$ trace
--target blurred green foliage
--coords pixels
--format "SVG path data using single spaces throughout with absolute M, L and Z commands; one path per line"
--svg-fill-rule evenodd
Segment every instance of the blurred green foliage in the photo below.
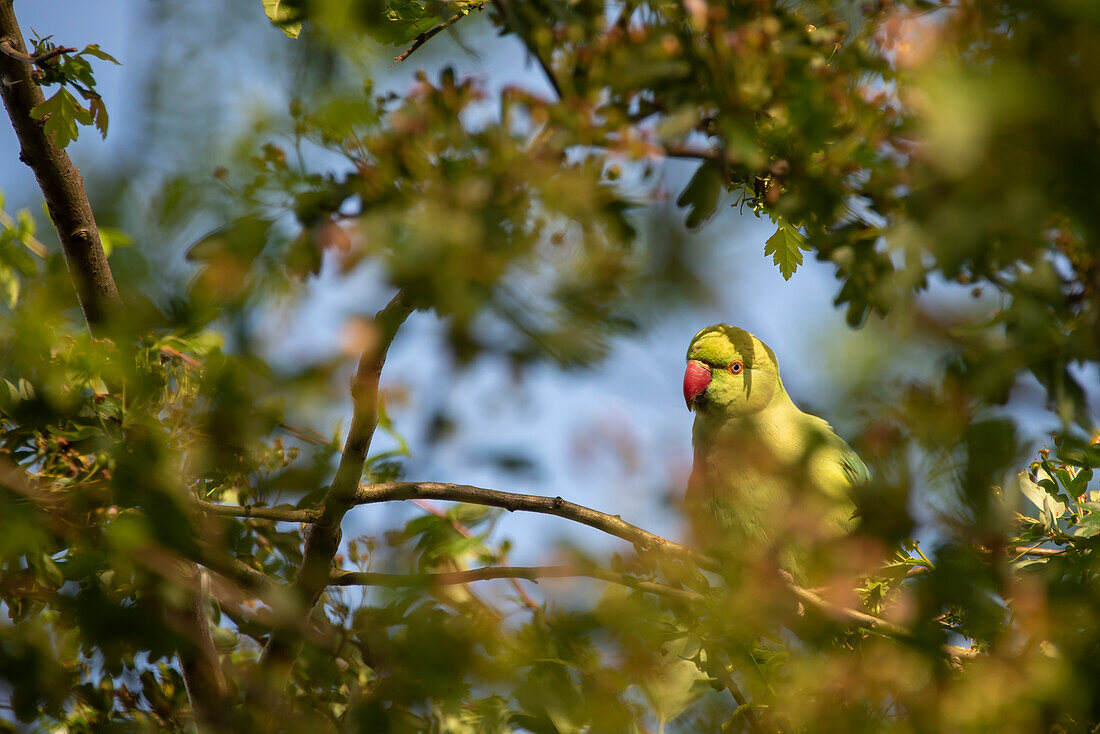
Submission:
M 0 213 L 0 579 L 0 725 L 75 732 L 195 726 L 177 657 L 199 644 L 178 622 L 196 589 L 196 564 L 218 658 L 230 681 L 224 727 L 234 729 L 463 732 L 838 731 L 1094 732 L 1100 724 L 1100 599 L 1095 552 L 1100 542 L 1100 440 L 1086 399 L 1100 359 L 1100 217 L 1095 182 L 1100 165 L 1100 8 L 1089 0 L 579 1 L 264 0 L 263 11 L 325 71 L 335 57 L 351 68 L 365 43 L 411 51 L 410 64 L 435 37 L 479 22 L 523 45 L 553 93 L 506 85 L 498 94 L 451 69 L 421 75 L 402 93 L 377 93 L 372 78 L 299 86 L 286 115 L 237 142 L 210 184 L 170 177 L 151 213 L 166 230 L 213 230 L 190 241 L 185 279 L 135 266 L 156 243 L 105 228 L 128 307 L 93 339 L 78 320 L 62 258 L 39 243 L 32 215 Z M 327 261 L 346 276 L 373 267 L 412 307 L 444 318 L 451 355 L 584 367 L 603 357 L 613 336 L 641 328 L 639 302 L 683 304 L 697 286 L 690 249 L 661 216 L 666 158 L 698 160 L 694 176 L 672 197 L 687 228 L 703 227 L 723 205 L 746 208 L 777 226 L 759 254 L 717 243 L 727 258 L 768 257 L 790 279 L 807 253 L 836 267 L 837 301 L 854 327 L 869 319 L 942 356 L 935 373 L 866 404 L 856 442 L 875 479 L 860 490 L 860 530 L 834 550 L 837 575 L 815 602 L 793 595 L 777 568 L 729 554 L 717 568 L 643 547 L 609 558 L 562 550 L 578 574 L 600 568 L 604 581 L 565 582 L 552 602 L 532 599 L 521 581 L 496 597 L 445 580 L 470 568 L 507 566 L 510 545 L 493 532 L 498 514 L 475 506 L 433 507 L 389 534 L 348 540 L 336 565 L 375 575 L 369 586 L 332 586 L 297 638 L 304 642 L 285 685 L 260 660 L 270 633 L 302 610 L 288 589 L 302 564 L 305 526 L 253 515 L 262 508 L 321 510 L 343 440 L 297 422 L 329 398 L 342 358 L 277 370 L 261 359 L 255 324 L 273 306 L 289 304 Z M 43 68 L 41 82 L 63 85 L 36 113 L 61 147 L 92 121 L 105 133 L 107 119 L 85 56 L 114 60 L 92 45 Z M 1040 386 L 1058 434 L 1028 463 L 1034 428 L 1001 409 L 1014 389 Z M 363 481 L 395 481 L 408 449 L 381 403 L 377 416 L 399 448 L 372 453 Z M 917 493 L 932 488 L 932 539 L 916 543 Z M 366 319 L 348 328 L 354 352 L 370 350 L 379 330 Z M 976 307 L 931 308 L 956 290 L 974 289 Z M 237 517 L 215 514 L 204 502 L 241 507 Z M 887 624 L 858 624 L 851 613 L 873 614 Z

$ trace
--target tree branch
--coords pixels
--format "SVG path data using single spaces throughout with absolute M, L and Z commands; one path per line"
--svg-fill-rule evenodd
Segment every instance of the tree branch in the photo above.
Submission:
M 624 34 L 628 32 L 631 18 L 636 8 L 635 3 L 631 0 L 624 0 L 620 9 L 618 17 L 611 25 L 611 31 Z
M 1027 555 L 1039 557 L 1054 557 L 1066 554 L 1065 549 L 1043 547 L 1013 546 L 1005 549 L 1008 554 L 1020 556 Z
M 716 678 L 721 685 L 728 690 L 738 706 L 740 713 L 744 718 L 749 730 L 753 732 L 761 732 L 765 731 L 747 699 L 723 664 L 719 662 L 713 666 L 713 671 Z
M 696 160 L 713 161 L 722 160 L 722 152 L 714 148 L 703 147 L 674 143 L 667 143 L 663 146 L 668 157 L 681 158 Z
M 552 515 L 583 524 L 632 543 L 641 550 L 659 550 L 688 559 L 701 568 L 718 573 L 722 570 L 720 562 L 691 548 L 674 542 L 626 522 L 619 515 L 611 515 L 555 497 L 518 494 L 466 485 L 429 482 L 391 482 L 360 485 L 349 506 L 394 501 L 423 500 L 451 501 L 501 508 L 510 512 L 519 511 Z M 836 604 L 797 584 L 784 572 L 782 579 L 788 589 L 799 601 L 835 621 L 905 640 L 913 640 L 913 633 L 904 627 L 861 611 Z M 349 572 L 328 577 L 326 584 L 355 585 L 354 581 L 340 582 L 334 579 L 361 579 L 364 585 L 391 585 L 404 586 L 425 584 L 425 578 L 435 578 L 444 583 L 463 583 L 484 578 L 525 578 L 523 569 L 504 571 L 504 575 L 492 576 L 497 567 L 431 575 L 417 574 L 372 574 L 346 576 Z M 268 511 L 280 521 L 303 522 L 319 522 L 318 511 L 281 508 L 236 508 L 200 503 L 222 515 L 247 516 L 246 512 Z M 591 577 L 621 584 L 625 576 L 593 567 Z M 954 646 L 944 646 L 944 652 L 954 660 L 972 657 L 977 653 Z M 693 592 L 658 585 L 662 588 L 678 592 L 685 599 Z M 591 575 L 573 570 L 569 575 Z M 662 593 L 655 588 L 652 593 Z
M 873 631 L 878 631 L 891 636 L 908 639 L 912 637 L 911 631 L 901 626 L 866 613 L 836 604 L 825 599 L 813 592 L 797 585 L 789 579 L 785 579 L 788 587 L 797 599 L 805 604 L 817 610 L 826 616 L 842 623 L 846 623 Z
M 200 500 L 194 500 L 194 506 L 212 515 L 271 520 L 279 522 L 310 523 L 320 522 L 323 514 L 321 509 L 299 509 L 287 506 L 267 507 L 261 507 L 249 505 L 241 506 L 221 505 Z
M 701 601 L 704 597 L 698 593 L 636 578 L 632 576 L 596 567 L 582 567 L 562 565 L 526 567 L 493 566 L 461 571 L 411 574 L 367 572 L 338 572 L 331 577 L 330 584 L 337 586 L 378 586 L 390 588 L 411 587 L 426 587 L 472 583 L 476 581 L 497 579 L 526 580 L 536 583 L 543 578 L 570 578 L 585 577 L 617 584 L 645 592 L 688 601 Z
M 413 44 L 405 51 L 394 58 L 394 63 L 403 62 L 430 39 L 468 15 L 473 9 L 484 10 L 484 3 L 475 7 L 471 6 L 457 13 L 428 30 L 418 35 L 414 40 Z
M 787 586 L 800 601 L 835 621 L 878 632 L 900 640 L 913 640 L 914 636 L 912 631 L 902 626 L 860 611 L 838 605 L 823 598 L 811 591 L 800 587 L 787 578 Z M 952 660 L 956 662 L 974 657 L 980 653 L 973 650 L 950 645 L 944 645 L 940 648 Z
M 354 497 L 355 504 L 371 504 L 381 502 L 423 499 L 461 502 L 496 507 L 510 511 L 522 511 L 553 515 L 580 523 L 625 540 L 644 550 L 659 549 L 690 559 L 701 567 L 713 570 L 719 568 L 718 562 L 693 549 L 666 539 L 627 522 L 617 515 L 611 515 L 555 497 L 518 494 L 465 485 L 425 482 L 391 482 L 360 486 Z
M 12 46 L 8 40 L 5 40 L 0 43 L 0 53 L 21 62 L 34 65 L 40 65 L 44 62 L 57 57 L 63 54 L 76 52 L 78 50 L 74 47 L 58 47 L 39 55 L 35 56 L 22 52 Z
M 168 612 L 187 642 L 181 646 L 178 655 L 183 680 L 191 705 L 194 718 L 199 731 L 221 731 L 226 727 L 228 686 L 214 642 L 205 605 L 206 592 L 203 571 L 193 564 L 187 564 L 189 571 L 196 579 L 195 588 L 187 590 L 182 608 Z
M 94 334 L 120 302 L 117 289 L 100 241 L 99 232 L 81 177 L 64 150 L 57 147 L 44 132 L 43 122 L 32 118 L 30 112 L 45 100 L 42 92 L 32 75 L 33 66 L 25 60 L 12 57 L 12 52 L 33 58 L 27 54 L 11 0 L 0 0 L 0 47 L 8 47 L 0 57 L 0 94 L 20 144 L 20 159 L 32 169 L 46 201 L 52 221 L 57 231 L 85 318 Z
M 554 74 L 547 59 L 544 59 L 526 23 L 522 22 L 512 6 L 510 0 L 495 0 L 498 10 L 503 21 L 520 39 L 530 54 L 536 61 L 540 67 L 559 100 L 564 100 L 565 96 L 560 83 Z
M 292 589 L 302 606 L 303 618 L 308 619 L 322 592 L 329 582 L 333 560 L 341 539 L 340 523 L 348 510 L 357 503 L 357 490 L 378 420 L 378 385 L 389 347 L 398 330 L 413 310 L 399 291 L 386 306 L 376 314 L 374 341 L 364 349 L 351 385 L 353 415 L 337 471 L 324 499 L 320 515 L 307 533 L 301 569 Z M 294 629 L 301 626 L 302 619 L 286 628 L 273 630 L 261 659 L 261 664 L 274 664 L 278 678 L 295 657 Z
M 511 493 L 465 485 L 424 482 L 392 482 L 360 486 L 355 498 L 356 504 L 423 499 L 460 502 L 497 507 L 511 511 L 522 511 L 553 515 L 580 523 L 628 541 L 643 550 L 661 550 L 689 559 L 701 568 L 718 573 L 722 570 L 720 562 L 688 547 L 669 540 L 626 522 L 617 515 L 609 515 L 562 499 Z M 858 610 L 837 605 L 796 584 L 785 572 L 782 577 L 789 591 L 805 605 L 838 622 L 878 632 L 901 639 L 913 639 L 913 633 L 906 628 Z M 943 650 L 953 659 L 969 657 L 968 650 L 946 645 Z

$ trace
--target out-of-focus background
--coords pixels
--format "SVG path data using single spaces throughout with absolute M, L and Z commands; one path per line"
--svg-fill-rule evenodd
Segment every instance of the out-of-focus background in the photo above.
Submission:
M 16 12 L 38 63 L 0 57 L 4 85 L 35 73 L 50 101 L 34 111 L 6 98 L 10 116 L 34 116 L 79 165 L 124 309 L 110 308 L 111 278 L 98 269 L 104 319 L 82 314 L 54 229 L 8 125 L 0 130 L 0 726 L 85 732 L 117 727 L 228 730 L 511 732 L 820 731 L 1097 732 L 1098 726 L 1100 471 L 1100 214 L 1093 185 L 1100 166 L 1100 12 L 1081 0 L 783 0 L 737 4 L 703 0 L 316 0 L 19 2 Z M 773 348 L 794 402 L 829 421 L 868 464 L 871 479 L 846 486 L 861 520 L 841 538 L 804 488 L 826 483 L 815 444 L 797 465 L 778 465 L 744 445 L 754 492 L 773 504 L 740 506 L 742 475 L 714 477 L 715 509 L 730 531 L 688 533 L 680 506 L 692 465 L 692 418 L 681 396 L 685 349 L 697 330 L 720 321 L 748 328 Z M 571 500 L 699 548 L 674 547 L 637 533 L 498 508 L 503 496 L 407 502 L 401 492 L 452 498 L 467 485 Z M 453 484 L 394 488 L 398 478 Z M 11 0 L 0 0 L 0 25 L 11 26 Z
M 854 428 L 866 404 L 892 401 L 911 377 L 928 373 L 943 355 L 897 342 L 873 315 L 859 330 L 848 327 L 835 299 L 834 265 L 809 258 L 787 282 L 763 251 L 774 224 L 730 205 L 698 231 L 687 232 L 672 201 L 698 164 L 672 159 L 660 162 L 664 184 L 638 194 L 663 209 L 662 228 L 643 237 L 682 237 L 697 284 L 689 307 L 638 304 L 639 333 L 614 339 L 605 358 L 593 368 L 565 371 L 543 365 L 517 371 L 502 360 L 485 357 L 459 368 L 439 346 L 443 326 L 433 315 L 415 314 L 394 345 L 383 380 L 396 429 L 407 439 L 411 453 L 404 476 L 418 480 L 441 480 L 562 497 L 615 513 L 659 533 L 678 538 L 683 533 L 676 505 L 691 467 L 691 415 L 684 407 L 680 386 L 686 346 L 697 329 L 723 321 L 751 330 L 777 351 L 786 386 L 799 405 L 828 419 L 843 435 Z M 97 68 L 100 91 L 111 114 L 109 136 L 82 135 L 69 151 L 82 172 L 101 222 L 129 231 L 156 275 L 147 281 L 155 290 L 158 278 L 177 283 L 190 277 L 185 248 L 222 222 L 198 217 L 165 237 L 153 214 L 171 179 L 182 170 L 215 186 L 214 174 L 242 139 L 263 141 L 267 121 L 284 116 L 306 79 L 300 67 L 307 49 L 266 23 L 260 3 L 65 2 L 46 0 L 18 7 L 24 29 L 76 47 L 95 42 L 122 62 Z M 339 356 L 348 340 L 349 318 L 371 314 L 390 297 L 376 271 L 365 267 L 347 277 L 329 259 L 293 306 L 265 314 L 257 328 L 272 364 L 296 367 Z M 392 50 L 363 42 L 362 63 L 374 74 L 375 92 L 406 92 L 420 69 L 433 79 L 445 62 L 494 92 L 510 84 L 547 94 L 545 78 L 514 37 L 496 37 L 486 19 L 470 18 L 457 33 L 445 33 L 403 63 L 392 63 Z M 546 559 L 561 538 L 594 549 L 618 547 L 614 539 L 549 518 L 516 515 L 505 518 L 497 532 L 516 539 L 514 559 L 529 562 Z M 0 126 L 0 185 L 10 208 L 41 206 L 30 170 L 16 164 L 18 148 L 10 126 Z M 978 313 L 997 309 L 996 299 L 972 296 L 969 288 L 935 282 L 923 298 L 927 309 Z M 354 511 L 345 523 L 345 537 L 383 532 L 420 509 L 402 506 L 380 506 Z M 1024 381 L 1008 409 L 1023 420 L 1031 440 L 1041 441 L 1055 426 L 1043 412 L 1039 388 Z M 350 411 L 335 380 L 331 404 L 313 406 L 314 427 L 327 434 L 347 426 Z M 498 112 L 486 104 L 479 113 L 490 117 Z M 348 354 L 345 376 L 355 362 Z

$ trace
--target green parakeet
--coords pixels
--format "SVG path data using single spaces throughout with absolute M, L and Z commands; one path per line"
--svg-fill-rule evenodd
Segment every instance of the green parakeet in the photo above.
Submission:
M 698 332 L 689 345 L 683 387 L 687 407 L 696 413 L 693 431 L 694 462 L 686 504 L 698 542 L 714 552 L 734 553 L 741 562 L 773 561 L 803 580 L 819 577 L 829 569 L 823 549 L 852 530 L 854 506 L 850 495 L 853 485 L 869 480 L 868 469 L 851 447 L 834 433 L 827 421 L 799 410 L 784 388 L 774 352 L 755 336 L 739 328 L 720 323 Z

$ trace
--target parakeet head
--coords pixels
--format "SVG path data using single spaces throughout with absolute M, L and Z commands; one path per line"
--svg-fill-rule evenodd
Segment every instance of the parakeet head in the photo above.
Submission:
M 782 388 L 777 361 L 773 351 L 755 336 L 742 329 L 724 324 L 718 324 L 705 328 L 696 334 L 689 346 L 683 386 L 684 396 L 689 409 L 701 414 L 720 414 L 726 416 L 750 415 L 764 409 Z

